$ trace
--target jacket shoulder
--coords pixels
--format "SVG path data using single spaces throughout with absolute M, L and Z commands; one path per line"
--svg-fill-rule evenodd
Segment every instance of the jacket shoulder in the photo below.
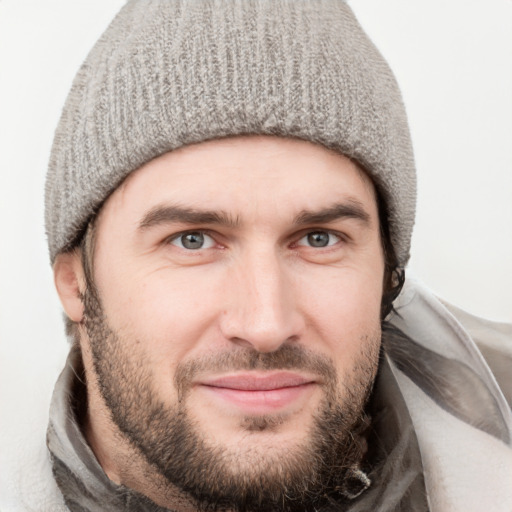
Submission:
M 43 438 L 37 445 L 31 440 L 25 443 L 20 442 L 15 451 L 17 455 L 16 460 L 8 461 L 9 473 L 2 475 L 2 491 L 0 497 L 0 512 L 69 512 L 53 477 L 50 457 Z
M 444 305 L 448 310 L 458 321 L 464 328 L 474 341 L 495 377 L 509 405 L 512 410 L 512 324 L 492 321 L 481 318 L 468 313 L 446 302 L 442 301 Z

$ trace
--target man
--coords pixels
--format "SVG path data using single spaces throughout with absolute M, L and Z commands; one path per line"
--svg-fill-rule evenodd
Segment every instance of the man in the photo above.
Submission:
M 480 350 L 448 309 L 418 286 L 407 284 L 391 313 L 391 305 L 402 287 L 414 215 L 415 177 L 408 132 L 398 89 L 386 65 L 343 2 L 184 2 L 129 2 L 93 50 L 75 80 L 56 135 L 47 184 L 47 229 L 57 289 L 67 316 L 68 330 L 74 342 L 69 362 L 55 389 L 47 440 L 58 490 L 49 499 L 54 511 L 63 501 L 70 510 L 469 510 L 509 510 L 511 411 L 495 378 L 502 380 L 498 357 L 508 349 L 497 344 L 503 335 L 486 324 Z M 461 314 L 468 329 L 483 329 Z

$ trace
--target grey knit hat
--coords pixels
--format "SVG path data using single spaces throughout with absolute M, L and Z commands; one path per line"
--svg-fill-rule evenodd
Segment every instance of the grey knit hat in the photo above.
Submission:
M 370 174 L 386 202 L 392 243 L 402 266 L 407 263 L 415 211 L 416 179 L 408 125 L 398 86 L 387 64 L 361 28 L 347 4 L 340 0 L 134 0 L 125 5 L 96 44 L 77 74 L 63 111 L 55 136 L 46 183 L 46 224 L 51 262 L 61 252 L 72 248 L 106 199 L 130 173 L 157 156 L 185 145 L 221 137 L 244 134 L 266 134 L 300 138 L 318 143 L 353 158 Z

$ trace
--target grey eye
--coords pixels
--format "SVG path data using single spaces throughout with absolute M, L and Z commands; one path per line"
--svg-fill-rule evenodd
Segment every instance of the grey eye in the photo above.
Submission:
M 309 233 L 303 237 L 298 241 L 298 245 L 303 245 L 320 248 L 330 246 L 335 244 L 341 239 L 336 235 L 327 231 L 315 231 Z
M 324 247 L 328 245 L 329 241 L 329 234 L 324 232 L 315 232 L 307 235 L 308 244 L 314 247 Z
M 215 243 L 212 237 L 200 231 L 192 232 L 183 233 L 172 240 L 170 243 L 181 248 L 189 250 L 196 250 L 208 248 L 213 247 Z

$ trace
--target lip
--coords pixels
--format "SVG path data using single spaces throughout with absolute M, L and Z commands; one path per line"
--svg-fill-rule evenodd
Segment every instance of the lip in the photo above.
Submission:
M 199 385 L 209 396 L 247 414 L 267 414 L 289 408 L 303 399 L 311 392 L 316 383 L 315 379 L 302 375 L 290 372 L 248 372 L 202 380 Z

